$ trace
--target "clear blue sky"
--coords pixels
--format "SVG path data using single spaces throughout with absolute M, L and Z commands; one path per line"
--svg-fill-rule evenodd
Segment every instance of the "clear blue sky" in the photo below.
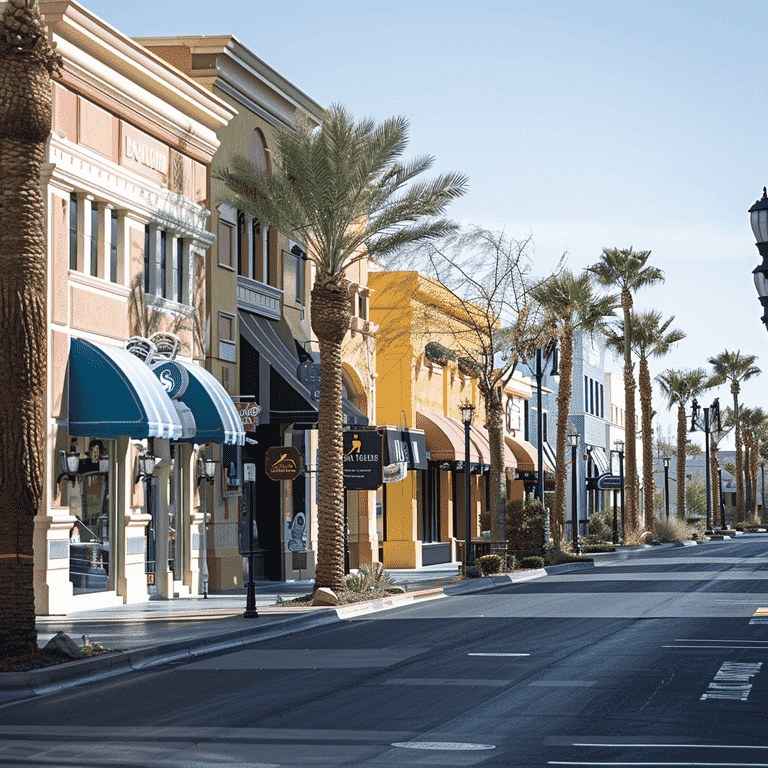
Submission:
M 434 154 L 436 171 L 463 171 L 470 179 L 469 193 L 450 210 L 457 221 L 505 229 L 510 237 L 534 236 L 536 272 L 544 274 L 566 249 L 574 272 L 597 261 L 603 246 L 652 250 L 650 262 L 666 272 L 666 283 L 637 295 L 638 308 L 660 310 L 688 335 L 670 356 L 652 364 L 653 375 L 668 367 L 705 367 L 707 358 L 727 348 L 757 355 L 765 373 L 743 387 L 743 403 L 768 407 L 768 341 L 750 271 L 759 261 L 746 212 L 768 182 L 768 153 L 765 146 L 768 78 L 768 6 L 739 2 L 577 2 L 573 0 L 488 2 L 359 2 L 275 0 L 131 0 L 86 0 L 85 6 L 129 36 L 230 33 L 321 105 L 342 102 L 356 117 L 404 115 L 411 124 L 410 154 Z M 659 397 L 655 404 L 663 428 L 675 421 Z M 728 389 L 706 396 L 706 405 L 717 394 L 730 404 Z

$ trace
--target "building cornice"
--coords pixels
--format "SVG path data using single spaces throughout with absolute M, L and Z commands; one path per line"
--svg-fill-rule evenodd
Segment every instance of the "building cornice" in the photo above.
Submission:
M 292 126 L 297 111 L 318 124 L 323 118 L 324 108 L 300 90 L 253 53 L 232 35 L 218 36 L 136 37 L 136 42 L 148 47 L 171 47 L 176 45 L 187 47 L 192 55 L 216 55 L 216 70 L 192 70 L 191 76 L 207 86 L 218 88 L 243 106 L 270 122 L 283 126 Z
M 64 57 L 64 72 L 97 86 L 111 97 L 125 100 L 130 107 L 167 129 L 175 127 L 175 132 L 193 138 L 210 149 L 218 146 L 216 131 L 227 124 L 234 115 L 232 108 L 223 100 L 99 18 L 73 0 L 41 0 L 39 9 L 48 28 L 49 39 L 56 42 L 58 52 Z

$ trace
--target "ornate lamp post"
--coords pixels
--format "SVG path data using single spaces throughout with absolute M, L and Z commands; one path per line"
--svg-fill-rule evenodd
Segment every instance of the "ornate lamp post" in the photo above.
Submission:
M 569 421 L 567 433 L 567 438 L 571 447 L 572 501 L 572 529 L 573 551 L 577 554 L 581 553 L 580 544 L 578 534 L 578 475 L 577 453 L 579 442 L 579 436 L 578 432 L 573 424 Z
M 763 262 L 753 270 L 754 280 L 760 302 L 764 310 L 762 321 L 768 329 L 768 195 L 764 186 L 762 197 L 749 209 L 751 226 L 756 240 L 756 245 Z
M 139 471 L 136 480 L 137 484 L 140 480 L 145 480 L 145 500 L 147 512 L 151 517 L 151 534 L 148 539 L 147 560 L 145 568 L 147 573 L 156 573 L 156 552 L 157 518 L 152 496 L 152 487 L 153 473 L 157 460 L 153 454 L 149 453 L 142 449 L 138 457 L 138 463 Z
M 662 459 L 664 467 L 665 485 L 665 514 L 666 518 L 669 518 L 669 475 L 670 457 L 665 455 Z
M 536 351 L 536 369 L 535 374 L 537 385 L 537 453 L 538 469 L 537 494 L 544 511 L 544 526 L 542 548 L 542 552 L 545 556 L 550 536 L 550 523 L 544 502 L 544 476 L 543 445 L 544 441 L 543 428 L 542 383 L 544 362 L 552 358 L 552 368 L 549 374 L 551 376 L 559 375 L 558 368 L 557 350 L 555 346 L 550 352 L 544 353 L 540 347 Z
M 614 440 L 614 448 L 619 456 L 619 468 L 621 492 L 621 528 L 622 534 L 621 539 L 623 540 L 624 536 L 625 514 L 624 480 L 624 448 L 625 444 L 623 440 Z
M 712 532 L 712 507 L 709 439 L 711 422 L 709 417 L 712 417 L 712 421 L 716 421 L 719 430 L 720 411 L 719 410 L 719 398 L 714 400 L 710 407 L 701 409 L 695 397 L 692 402 L 691 428 L 691 432 L 699 430 L 705 432 L 705 475 L 707 510 L 707 532 Z M 700 411 L 703 410 L 703 419 Z
M 461 419 L 465 429 L 465 457 L 464 466 L 465 488 L 465 571 L 468 564 L 474 561 L 471 550 L 471 525 L 470 502 L 470 430 L 473 418 L 474 410 L 474 406 L 468 401 L 464 401 L 460 407 L 461 413 Z
M 207 560 L 207 491 L 204 486 L 200 491 L 202 504 L 203 520 L 202 561 L 200 567 L 200 572 L 204 599 L 208 597 L 208 590 L 209 574 Z M 208 484 L 213 484 L 215 479 L 217 461 L 210 458 L 201 458 L 199 461 L 199 472 L 197 482 L 199 487 L 203 481 Z

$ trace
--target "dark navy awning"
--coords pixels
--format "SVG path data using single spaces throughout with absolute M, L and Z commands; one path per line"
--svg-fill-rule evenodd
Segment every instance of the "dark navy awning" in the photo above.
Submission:
M 68 430 L 70 435 L 111 438 L 123 436 L 139 439 L 150 437 L 177 439 L 182 436 L 182 424 L 170 399 L 157 378 L 143 361 L 124 349 L 102 345 L 79 338 L 71 338 L 68 373 L 69 379 L 69 419 Z
M 198 365 L 177 360 L 167 360 L 152 366 L 152 371 L 168 396 L 185 404 L 194 416 L 195 430 L 194 435 L 180 439 L 186 442 L 193 442 L 198 444 L 213 443 L 233 445 L 243 445 L 245 441 L 245 434 L 240 417 L 231 398 L 218 380 L 206 369 Z

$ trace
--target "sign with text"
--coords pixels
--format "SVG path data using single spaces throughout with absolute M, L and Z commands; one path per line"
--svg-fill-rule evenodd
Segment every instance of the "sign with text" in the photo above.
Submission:
M 302 463 L 300 451 L 296 447 L 290 446 L 277 446 L 267 449 L 265 456 L 265 469 L 267 476 L 274 480 L 293 480 L 301 474 L 302 470 Z
M 425 431 L 402 427 L 387 426 L 383 428 L 386 440 L 385 447 L 385 464 L 405 463 L 408 470 L 427 470 L 427 454 L 425 446 Z
M 374 430 L 351 430 L 343 432 L 344 487 L 348 490 L 376 490 L 382 485 L 383 447 L 382 435 Z
M 249 432 L 255 431 L 259 423 L 261 408 L 258 404 L 251 402 L 237 402 L 235 405 L 238 411 L 244 431 Z
M 598 477 L 596 485 L 598 490 L 622 489 L 622 480 L 621 476 L 605 474 Z

